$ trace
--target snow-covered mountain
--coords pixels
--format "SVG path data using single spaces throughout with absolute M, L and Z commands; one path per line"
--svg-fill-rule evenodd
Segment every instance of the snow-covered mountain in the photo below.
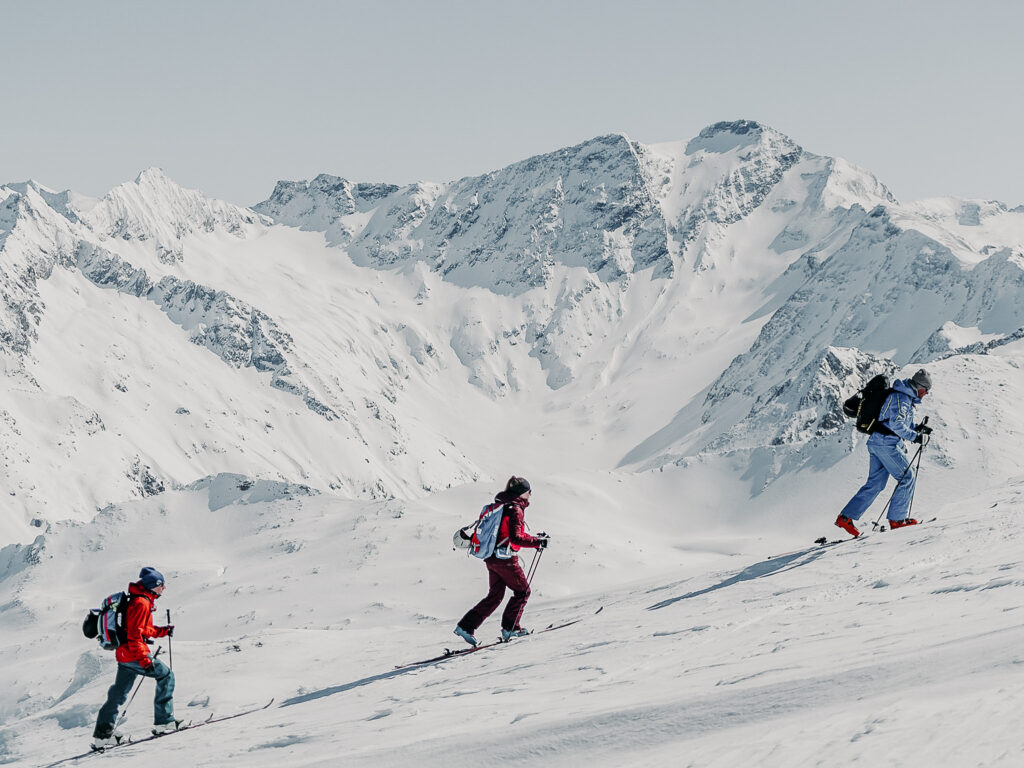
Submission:
M 834 393 L 807 412 L 798 382 L 814 376 L 828 347 L 855 348 L 905 365 L 1001 344 L 1019 334 L 1024 211 L 995 203 L 941 200 L 901 206 L 876 178 L 840 160 L 813 155 L 773 129 L 748 121 L 712 125 L 688 142 L 645 146 L 620 135 L 606 136 L 474 178 L 401 187 L 321 176 L 310 182 L 281 182 L 256 213 L 182 189 L 154 168 L 97 201 L 27 183 L 3 186 L 0 352 L 6 373 L 5 480 L 17 501 L 3 522 L 9 536 L 25 540 L 29 520 L 88 519 L 99 506 L 225 471 L 297 483 L 350 497 L 410 497 L 484 476 L 497 452 L 489 433 L 520 431 L 521 414 L 543 409 L 555 455 L 578 454 L 581 467 L 653 469 L 700 455 L 756 450 L 783 454 L 811 438 L 784 418 L 798 411 L 828 437 L 844 429 L 835 404 L 857 377 L 825 375 L 821 385 Z M 60 483 L 38 481 L 39 464 L 61 465 Z M 76 459 L 96 449 L 108 458 L 101 472 Z M 464 418 L 463 398 L 480 403 L 488 419 Z
M 821 534 L 861 480 L 865 458 L 839 406 L 872 372 L 907 373 L 926 363 L 936 384 L 921 409 L 938 429 L 922 465 L 918 503 L 965 523 L 980 497 L 997 506 L 995 528 L 976 527 L 976 573 L 952 564 L 940 576 L 977 591 L 1018 567 L 1011 556 L 1024 388 L 1024 209 L 993 202 L 946 199 L 901 203 L 871 174 L 840 159 L 813 154 L 766 125 L 740 121 L 711 125 L 692 140 L 649 146 L 612 134 L 475 177 L 443 183 L 356 183 L 334 176 L 281 183 L 252 211 L 181 188 L 155 168 L 97 200 L 27 182 L 0 186 L 0 441 L 5 507 L 0 522 L 0 625 L 4 627 L 0 760 L 36 764 L 48 758 L 27 737 L 35 729 L 64 744 L 80 743 L 104 689 L 109 657 L 76 644 L 78 613 L 150 561 L 170 574 L 185 633 L 181 708 L 251 704 L 268 690 L 356 728 L 403 713 L 438 681 L 401 678 L 364 694 L 411 645 L 426 652 L 444 640 L 480 578 L 477 566 L 448 558 L 450 536 L 509 473 L 526 474 L 538 492 L 529 517 L 556 537 L 531 607 L 539 622 L 619 606 L 604 630 L 619 650 L 602 651 L 577 630 L 557 663 L 583 669 L 605 665 L 646 695 L 644 703 L 596 677 L 560 676 L 542 651 L 527 657 L 530 674 L 556 681 L 546 696 L 588 690 L 587 714 L 568 724 L 546 715 L 530 725 L 534 706 L 518 695 L 511 720 L 561 765 L 586 752 L 587 723 L 628 723 L 655 690 L 657 722 L 692 717 L 681 703 L 708 675 L 682 670 L 672 687 L 630 667 L 629 628 L 652 623 L 640 655 L 654 660 L 710 630 L 708 646 L 741 653 L 723 686 L 762 676 L 763 654 L 743 648 L 744 608 L 718 601 L 737 582 L 768 633 L 819 661 L 783 664 L 777 685 L 815 694 L 806 678 L 831 674 L 784 615 L 806 606 L 757 587 L 776 570 L 765 556 Z M 331 757 L 319 726 L 306 723 L 292 739 L 288 708 L 263 720 L 262 751 L 231 741 L 232 756 L 167 746 L 183 763 L 257 765 L 282 749 L 310 765 Z M 352 759 L 402 765 L 401 751 L 423 748 L 426 764 L 448 764 L 452 753 L 429 735 L 459 718 L 460 685 L 449 682 L 388 750 L 366 735 Z M 886 606 L 906 599 L 924 618 L 929 594 L 948 594 L 925 576 L 905 588 L 890 540 L 864 552 L 875 586 L 856 574 L 842 582 L 846 611 L 863 604 L 863 587 Z M 781 589 L 825 603 L 836 577 L 811 554 L 789 564 L 811 566 Z M 660 729 L 631 729 L 627 763 L 674 764 Z M 716 616 L 713 624 L 635 608 L 678 592 L 680 578 L 693 582 L 682 603 Z M 729 732 L 692 724 L 709 760 L 726 764 Z M 975 609 L 974 620 L 999 629 L 1006 590 Z M 921 533 L 921 562 L 953 557 L 940 535 Z M 764 765 L 807 756 L 766 738 Z M 964 640 L 1009 665 L 1008 644 Z M 515 672 L 498 661 L 482 668 L 516 691 Z M 852 631 L 833 650 L 853 654 L 866 637 Z M 488 688 L 474 683 L 464 706 L 475 710 Z M 468 725 L 459 732 L 482 745 L 485 728 Z M 840 615 L 823 607 L 811 620 L 822 627 Z M 350 681 L 355 703 L 333 695 Z M 787 731 L 803 739 L 798 709 Z M 579 738 L 559 746 L 559 727 Z M 708 694 L 719 712 L 734 705 Z M 892 692 L 862 685 L 864 696 Z
M 1016 338 L 1022 325 L 1020 293 L 1024 211 L 995 203 L 939 200 L 901 206 L 875 177 L 840 160 L 813 155 L 773 129 L 748 121 L 712 125 L 690 141 L 646 147 L 621 135 L 606 136 L 474 178 L 404 187 L 321 176 L 310 182 L 281 182 L 256 213 L 182 189 L 154 168 L 97 201 L 27 183 L 3 187 L 2 247 L 4 276 L 0 339 L 8 386 L 7 435 L 6 481 L 20 496 L 10 534 L 32 519 L 88 518 L 96 507 L 145 492 L 145 487 L 178 487 L 221 471 L 265 476 L 358 497 L 407 497 L 479 477 L 492 442 L 454 404 L 464 397 L 479 400 L 501 433 L 515 428 L 517 410 L 542 408 L 569 440 L 554 455 L 579 442 L 564 422 L 587 422 L 582 466 L 656 468 L 702 454 L 756 450 L 785 452 L 810 438 L 776 415 L 803 410 L 792 384 L 814 376 L 828 347 L 853 348 L 903 364 L 934 360 L 958 351 L 982 351 Z M 803 419 L 831 436 L 843 428 L 835 402 L 856 381 L 826 374 L 823 384 L 836 394 Z M 88 444 L 101 445 L 109 460 L 104 473 L 78 472 L 73 457 Z M 66 464 L 61 483 L 41 487 L 25 457 Z M 303 439 L 272 439 L 298 419 Z M 185 380 L 205 383 L 208 393 L 183 397 Z

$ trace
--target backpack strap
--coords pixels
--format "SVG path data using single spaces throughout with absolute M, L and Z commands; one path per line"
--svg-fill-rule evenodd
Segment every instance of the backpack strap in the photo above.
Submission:
M 123 644 L 127 642 L 127 611 L 130 603 L 142 596 L 133 594 L 126 590 L 118 604 L 116 622 L 116 629 L 119 644 Z
M 885 404 L 892 395 L 896 393 L 896 390 L 890 387 L 886 391 L 879 410 L 878 418 L 875 419 L 869 429 L 870 434 L 879 433 L 888 437 L 897 434 L 880 421 L 881 413 L 885 406 Z

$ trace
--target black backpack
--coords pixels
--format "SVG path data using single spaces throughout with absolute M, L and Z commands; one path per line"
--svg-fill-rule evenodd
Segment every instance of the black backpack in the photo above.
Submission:
M 870 379 L 860 391 L 845 401 L 843 405 L 843 411 L 849 417 L 855 419 L 855 426 L 858 431 L 867 434 L 877 433 L 894 434 L 885 426 L 877 421 L 882 407 L 886 399 L 894 390 L 890 388 L 888 379 L 885 375 L 879 374 Z
M 129 602 L 135 597 L 124 592 L 117 592 L 104 599 L 99 609 L 91 609 L 82 624 L 83 634 L 90 639 L 96 639 L 104 650 L 114 650 L 127 641 L 126 630 L 126 612 Z

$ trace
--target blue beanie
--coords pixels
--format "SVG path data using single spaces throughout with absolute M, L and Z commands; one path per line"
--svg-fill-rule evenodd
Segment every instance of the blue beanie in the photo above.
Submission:
M 164 578 L 162 574 L 153 567 L 143 567 L 139 575 L 141 585 L 150 591 L 153 591 L 164 584 Z

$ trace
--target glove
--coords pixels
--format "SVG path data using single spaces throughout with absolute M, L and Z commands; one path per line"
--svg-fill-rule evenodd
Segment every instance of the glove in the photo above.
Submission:
M 165 627 L 166 631 L 166 636 L 169 637 L 173 637 L 174 627 L 174 625 L 169 625 Z
M 538 536 L 538 544 L 537 546 L 538 550 L 546 549 L 549 543 L 549 538 L 546 534 L 542 534 L 544 535 Z
M 923 437 L 922 433 L 918 433 L 915 437 L 912 443 L 919 444 L 923 443 Z
M 919 434 L 930 435 L 933 431 L 931 427 L 929 427 L 923 423 L 921 423 L 914 428 Z

